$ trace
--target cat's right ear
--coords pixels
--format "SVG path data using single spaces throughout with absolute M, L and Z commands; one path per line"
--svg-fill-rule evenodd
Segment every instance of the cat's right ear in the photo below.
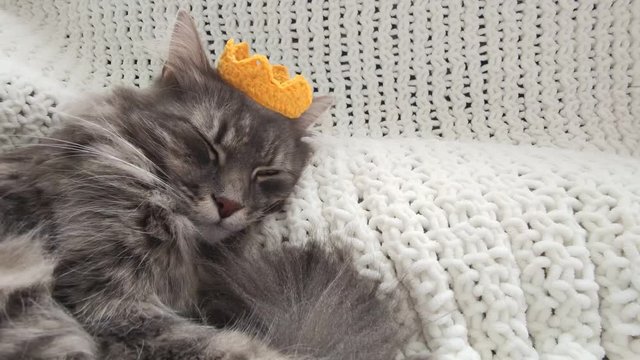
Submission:
M 296 121 L 297 124 L 304 129 L 308 129 L 315 123 L 330 109 L 334 102 L 333 97 L 328 95 L 324 95 L 322 96 L 316 96 L 314 97 L 310 106 Z
M 203 47 L 198 34 L 198 30 L 194 21 L 187 11 L 183 10 L 179 10 L 172 33 L 168 53 L 162 72 L 162 79 L 166 81 L 176 81 L 180 83 L 183 81 L 197 79 L 204 72 L 210 68 L 209 58 Z

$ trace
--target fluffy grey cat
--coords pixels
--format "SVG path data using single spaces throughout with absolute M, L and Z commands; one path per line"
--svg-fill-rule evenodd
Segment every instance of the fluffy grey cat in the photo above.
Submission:
M 121 88 L 78 105 L 63 127 L 39 144 L 0 155 L 0 359 L 173 359 L 260 360 L 307 359 L 392 359 L 397 347 L 396 331 L 387 304 L 375 297 L 376 284 L 358 277 L 345 251 L 327 251 L 317 245 L 257 251 L 248 251 L 246 229 L 258 225 L 263 217 L 280 209 L 295 185 L 310 156 L 311 149 L 303 140 L 309 127 L 331 102 L 317 97 L 309 110 L 294 122 L 264 108 L 224 83 L 211 66 L 190 17 L 181 11 L 171 42 L 169 54 L 161 77 L 148 89 Z

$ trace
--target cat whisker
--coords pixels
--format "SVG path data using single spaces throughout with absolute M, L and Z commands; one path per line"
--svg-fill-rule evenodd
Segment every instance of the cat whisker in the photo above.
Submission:
M 72 150 L 81 153 L 109 159 L 135 170 L 137 174 L 141 174 L 153 180 L 150 184 L 156 183 L 162 186 L 163 189 L 170 191 L 172 195 L 179 199 L 183 199 L 184 197 L 178 190 L 151 172 L 111 154 L 97 148 L 71 142 L 54 138 L 39 136 L 23 136 L 25 137 L 34 138 L 42 140 L 48 140 L 60 142 L 64 144 L 44 144 L 46 143 L 30 144 L 24 145 L 24 147 L 48 147 L 66 150 Z
M 121 144 L 134 151 L 146 165 L 153 167 L 157 171 L 166 176 L 167 174 L 156 164 L 152 161 L 137 147 L 132 144 L 118 133 L 114 126 L 107 121 L 103 114 L 98 117 L 108 126 L 109 126 L 111 130 L 95 122 L 91 121 L 79 116 L 64 112 L 60 111 L 59 113 L 64 116 L 72 119 L 80 121 L 89 126 L 96 128 L 105 132 L 109 135 L 109 139 L 113 140 Z M 143 126 L 143 129 L 146 133 L 146 130 Z
M 279 200 L 277 201 L 272 203 L 266 207 L 263 211 L 263 213 L 267 214 L 275 210 L 284 205 L 284 200 Z
M 136 153 L 143 159 L 151 163 L 152 163 L 139 149 L 128 141 L 118 134 L 116 129 L 102 116 L 99 118 L 112 129 L 110 130 L 96 123 L 83 118 L 79 116 L 64 112 L 59 111 L 60 114 L 66 117 L 81 121 L 87 125 L 92 126 L 109 134 L 111 139 L 116 140 L 120 142 L 124 145 L 131 149 Z

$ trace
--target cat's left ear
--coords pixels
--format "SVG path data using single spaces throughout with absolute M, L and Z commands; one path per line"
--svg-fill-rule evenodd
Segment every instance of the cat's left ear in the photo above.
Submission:
M 301 128 L 308 129 L 315 123 L 330 109 L 334 102 L 333 97 L 328 95 L 321 96 L 315 96 L 312 101 L 312 103 L 308 109 L 295 121 Z
M 180 80 L 199 75 L 211 67 L 208 56 L 203 47 L 198 34 L 198 30 L 194 21 L 187 11 L 183 10 L 179 10 L 173 30 L 169 46 L 169 50 L 162 72 L 162 78 L 165 80 Z

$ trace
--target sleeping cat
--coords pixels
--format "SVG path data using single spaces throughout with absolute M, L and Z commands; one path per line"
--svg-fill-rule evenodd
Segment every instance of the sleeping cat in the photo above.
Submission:
M 345 250 L 327 251 L 318 245 L 248 252 L 246 230 L 281 208 L 294 187 L 312 152 L 303 140 L 310 125 L 331 105 L 327 98 L 317 97 L 307 112 L 294 122 L 266 109 L 223 82 L 210 64 L 191 18 L 180 11 L 162 74 L 149 89 L 118 88 L 108 95 L 76 104 L 73 115 L 67 115 L 64 126 L 37 145 L 24 147 L 0 156 L 0 359 L 248 359 L 273 360 L 296 359 L 392 359 L 398 345 L 388 304 L 375 298 L 376 284 L 358 277 Z

